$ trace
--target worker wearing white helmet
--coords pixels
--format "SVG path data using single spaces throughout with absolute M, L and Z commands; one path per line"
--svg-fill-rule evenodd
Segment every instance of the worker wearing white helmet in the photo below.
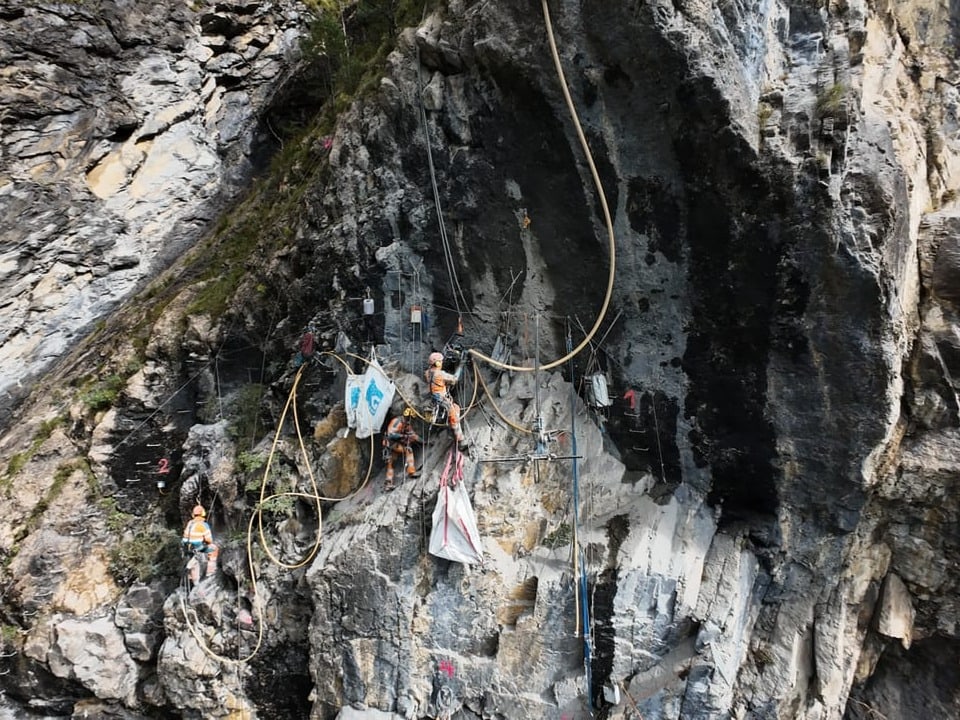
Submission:
M 430 393 L 434 401 L 446 411 L 449 426 L 458 443 L 463 441 L 463 434 L 460 427 L 460 407 L 453 400 L 449 392 L 448 386 L 456 383 L 459 379 L 459 374 L 446 373 L 442 368 L 444 356 L 438 352 L 432 352 L 428 358 L 429 366 L 425 372 L 425 378 L 429 386 Z

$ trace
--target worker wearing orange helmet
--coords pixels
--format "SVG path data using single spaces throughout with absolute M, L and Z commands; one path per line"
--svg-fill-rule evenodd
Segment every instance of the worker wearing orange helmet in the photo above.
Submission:
M 388 491 L 394 489 L 394 460 L 403 455 L 407 475 L 412 478 L 417 476 L 414 451 L 410 445 L 421 440 L 411 425 L 414 414 L 414 409 L 407 407 L 402 414 L 392 418 L 388 424 L 383 439 L 383 445 L 385 449 L 386 469 L 386 479 L 383 488 Z
M 448 424 L 458 443 L 463 441 L 463 434 L 460 427 L 460 407 L 453 400 L 447 387 L 459 381 L 459 373 L 453 374 L 444 371 L 442 368 L 444 356 L 438 352 L 432 352 L 428 358 L 429 366 L 425 372 L 425 378 L 428 384 L 430 393 L 435 403 L 445 410 L 448 418 Z
M 185 550 L 193 554 L 187 566 L 190 582 L 195 585 L 200 579 L 201 562 L 198 558 L 198 553 L 206 553 L 206 559 L 204 577 L 213 575 L 216 571 L 216 567 L 219 551 L 218 547 L 213 542 L 210 526 L 206 521 L 206 512 L 203 506 L 198 504 L 193 509 L 191 518 L 185 526 L 181 543 Z

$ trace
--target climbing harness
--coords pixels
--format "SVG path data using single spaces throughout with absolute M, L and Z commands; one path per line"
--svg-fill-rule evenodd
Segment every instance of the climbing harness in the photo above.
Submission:
M 222 656 L 211 650 L 199 632 L 185 605 L 184 594 L 180 599 L 184 618 L 192 635 L 206 654 L 222 663 L 234 665 L 245 663 L 257 653 L 262 643 L 264 630 L 264 611 L 257 592 L 257 574 L 253 556 L 254 523 L 258 525 L 259 540 L 267 556 L 280 567 L 291 569 L 302 567 L 314 558 L 319 548 L 322 524 L 321 502 L 344 500 L 360 492 L 369 481 L 374 456 L 372 434 L 370 460 L 366 478 L 359 488 L 343 498 L 325 498 L 319 494 L 311 464 L 300 430 L 296 406 L 296 391 L 303 367 L 296 374 L 287 402 L 281 414 L 264 471 L 258 503 L 250 517 L 247 532 L 247 553 L 249 574 L 253 589 L 253 607 L 257 616 L 257 640 L 253 649 L 244 657 L 235 659 Z M 616 241 L 609 209 L 601 181 L 567 86 L 554 36 L 547 0 L 541 0 L 549 45 L 563 94 L 595 185 L 608 232 L 609 254 L 608 280 L 604 299 L 593 326 L 575 349 L 569 341 L 566 356 L 541 365 L 538 352 L 535 367 L 516 366 L 505 361 L 508 355 L 497 353 L 492 357 L 471 348 L 468 354 L 502 370 L 539 373 L 559 366 L 573 358 L 589 344 L 602 325 L 611 301 L 616 269 Z M 311 500 L 315 505 L 318 525 L 317 536 L 313 546 L 300 562 L 284 563 L 271 552 L 264 528 L 264 504 L 271 499 L 285 497 Z M 445 501 L 438 501 L 434 516 L 442 512 L 442 533 L 438 550 L 449 552 L 454 528 L 463 535 L 464 562 L 482 562 L 479 534 L 462 478 L 463 456 L 455 445 L 450 449 L 441 482 L 441 491 Z M 312 493 L 286 492 L 268 496 L 266 489 L 281 430 L 291 405 L 299 443 L 310 478 Z M 445 227 L 433 159 L 425 106 L 423 102 L 419 50 L 417 63 L 420 116 L 424 131 L 431 182 L 446 267 L 450 280 L 459 323 L 468 304 L 457 275 L 452 246 Z M 536 448 L 531 459 L 562 459 L 547 452 L 549 434 L 545 431 L 539 403 L 539 386 L 535 381 L 537 417 L 533 432 L 536 436 Z M 581 605 L 583 609 L 584 660 L 589 684 L 589 617 L 585 600 L 587 589 L 582 552 L 578 548 Z M 578 497 L 576 431 L 572 455 L 565 458 L 574 460 L 574 491 L 576 508 Z M 369 294 L 363 300 L 363 315 L 367 324 L 376 310 Z M 479 385 L 483 386 L 488 398 L 492 398 L 481 373 L 475 368 L 474 396 Z M 460 500 L 466 500 L 469 516 L 454 514 L 462 509 Z M 418 324 L 418 318 L 411 309 L 411 324 Z M 198 378 L 202 369 L 182 387 Z M 436 555 L 433 536 L 430 552 Z M 219 366 L 215 370 L 219 388 Z

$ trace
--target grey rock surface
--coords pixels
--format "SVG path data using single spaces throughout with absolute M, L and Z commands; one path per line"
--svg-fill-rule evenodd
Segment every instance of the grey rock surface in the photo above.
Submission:
M 957 564 L 958 357 L 956 65 L 951 48 L 955 10 L 927 0 L 897 3 L 552 3 L 560 56 L 613 216 L 617 274 L 600 332 L 572 365 L 528 372 L 563 355 L 567 333 L 578 344 L 604 305 L 609 261 L 602 211 L 555 75 L 541 17 L 530 4 L 452 1 L 399 36 L 378 82 L 340 112 L 289 228 L 290 245 L 257 260 L 283 293 L 242 287 L 226 318 L 185 318 L 189 289 L 156 320 L 143 367 L 129 378 L 115 409 L 69 413 L 10 475 L 12 501 L 0 527 L 0 549 L 12 559 L 9 606 L 32 688 L 52 694 L 44 673 L 71 681 L 69 690 L 206 717 L 487 718 L 587 717 L 588 698 L 609 718 L 927 718 L 960 714 Z M 458 386 L 470 448 L 463 472 L 482 535 L 484 565 L 467 567 L 431 556 L 425 548 L 450 441 L 443 427 L 420 426 L 422 476 L 384 494 L 379 446 L 353 443 L 342 412 L 344 365 L 356 373 L 373 348 L 409 403 L 428 414 L 422 371 L 427 353 L 459 338 L 486 354 L 498 342 L 505 356 L 529 371 L 500 373 L 475 356 Z M 105 577 L 105 522 L 96 521 L 84 563 L 45 556 L 44 548 L 61 548 L 88 482 L 83 471 L 68 475 L 70 504 L 48 503 L 53 475 L 73 452 L 88 462 L 95 487 L 146 523 L 177 524 L 192 501 L 215 501 L 214 532 L 225 540 L 219 575 L 164 601 L 162 637 L 151 638 L 157 596 L 108 584 L 97 592 L 77 576 Z M 88 203 L 127 203 L 144 191 L 137 181 L 162 137 L 204 167 L 207 156 L 185 152 L 198 111 L 173 78 L 202 98 L 219 84 L 182 75 L 201 62 L 223 77 L 239 71 L 236 21 L 201 13 L 202 43 L 184 29 L 172 62 L 151 43 L 125 97 L 167 100 L 97 158 Z M 180 489 L 164 517 L 144 510 L 164 499 L 135 474 L 155 443 L 169 450 Z M 229 81 L 202 138 L 233 138 L 249 110 Z M 535 460 L 537 426 L 549 432 L 551 453 L 569 456 L 574 422 L 580 464 L 576 504 L 569 459 Z M 305 326 L 343 361 L 323 356 L 294 369 L 294 348 Z M 593 372 L 606 378 L 613 403 L 589 408 L 580 380 Z M 55 635 L 59 626 L 101 637 L 105 652 L 85 654 Z M 590 626 L 588 674 L 574 558 L 586 574 Z M 143 253 L 119 247 L 101 251 L 121 277 Z M 0 449 L 33 447 L 28 425 L 4 437 Z M 6 265 L 21 291 L 34 286 L 19 259 Z M 256 397 L 253 419 L 237 434 L 244 398 Z M 91 30 L 82 42 L 119 53 L 112 44 Z M 80 282 L 64 268 L 48 285 Z M 27 214 L 39 204 L 10 190 Z M 30 298 L 38 317 L 57 309 Z M 17 96 L 26 119 L 38 103 Z M 37 584 L 24 580 L 31 566 L 43 570 Z M 66 220 L 41 217 L 62 234 Z M 101 608 L 116 606 L 110 630 Z M 415 304 L 428 321 L 409 322 Z M 159 186 L 174 177 L 155 167 Z
M 0 111 L 4 130 L 0 151 L 0 274 L 4 279 L 0 299 L 4 320 L 0 336 L 0 406 L 9 409 L 25 396 L 35 375 L 78 344 L 92 325 L 193 243 L 247 182 L 268 135 L 260 117 L 293 69 L 305 20 L 299 3 L 224 2 L 206 9 L 181 3 L 155 2 L 56 3 L 7 1 L 0 3 L 0 52 L 5 56 Z

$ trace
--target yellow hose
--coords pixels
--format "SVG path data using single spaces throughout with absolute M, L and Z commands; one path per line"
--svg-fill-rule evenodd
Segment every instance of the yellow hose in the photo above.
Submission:
M 575 348 L 559 359 L 540 365 L 540 370 L 549 370 L 559 366 L 578 354 L 589 344 L 599 329 L 607 312 L 614 288 L 616 260 L 616 245 L 613 224 L 608 205 L 599 175 L 566 82 L 554 36 L 547 0 L 542 0 L 542 7 L 547 33 L 548 40 L 555 67 L 569 112 L 595 184 L 608 232 L 609 255 L 610 261 L 607 286 L 603 303 L 594 324 L 584 339 Z M 537 367 L 520 366 L 503 363 L 474 349 L 469 349 L 469 353 L 494 367 L 509 371 L 527 372 L 536 371 Z

